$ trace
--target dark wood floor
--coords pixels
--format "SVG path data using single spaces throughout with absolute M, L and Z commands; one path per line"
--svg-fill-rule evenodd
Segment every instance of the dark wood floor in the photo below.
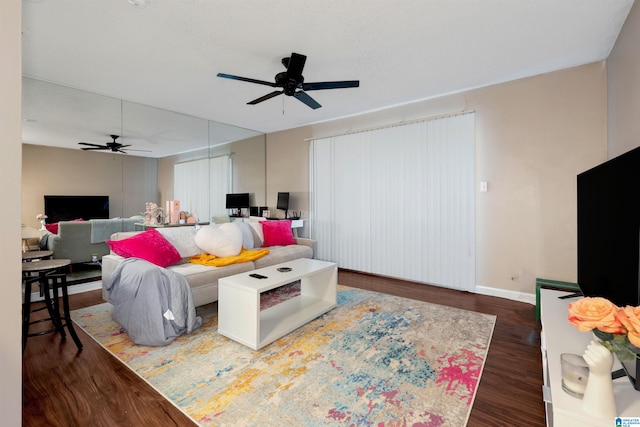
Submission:
M 54 334 L 30 338 L 23 359 L 23 426 L 192 426 L 192 421 L 82 331 L 77 329 L 85 349 L 77 355 L 75 345 L 70 338 L 63 342 Z M 503 299 L 346 271 L 339 271 L 339 284 L 485 313 L 497 315 L 497 320 L 488 356 L 468 423 L 469 427 L 480 426 L 519 426 L 536 427 L 545 425 L 544 410 L 542 399 L 542 368 L 540 350 L 540 329 L 535 320 L 535 306 Z M 102 303 L 100 290 L 70 296 L 71 310 Z

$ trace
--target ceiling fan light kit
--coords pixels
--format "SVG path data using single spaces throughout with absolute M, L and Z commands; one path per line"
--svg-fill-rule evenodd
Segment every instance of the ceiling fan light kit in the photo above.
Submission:
M 313 109 L 321 108 L 321 105 L 305 92 L 309 91 L 359 87 L 359 80 L 305 83 L 302 73 L 307 57 L 301 54 L 292 53 L 290 57 L 286 57 L 282 59 L 282 63 L 286 70 L 275 75 L 274 82 L 271 82 L 221 73 L 216 74 L 218 77 L 258 84 L 264 85 L 276 88 L 282 88 L 246 103 L 249 105 L 255 105 L 284 93 L 287 96 L 292 96 Z

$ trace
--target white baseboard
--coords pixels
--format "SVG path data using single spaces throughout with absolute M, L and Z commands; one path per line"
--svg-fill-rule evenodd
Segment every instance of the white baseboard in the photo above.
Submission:
M 90 282 L 69 286 L 68 287 L 68 294 L 71 295 L 103 288 L 101 280 L 97 280 L 99 281 Z M 31 302 L 42 301 L 44 300 L 44 297 L 40 296 L 40 292 L 31 292 Z
M 517 301 L 531 304 L 532 305 L 536 305 L 536 298 L 535 294 L 513 291 L 495 288 L 486 287 L 482 286 L 476 286 L 475 292 L 479 294 L 499 297 Z
M 532 305 L 536 305 L 536 298 L 534 294 L 507 290 L 496 288 L 477 286 L 475 292 L 479 294 L 499 297 L 521 302 L 528 303 Z M 102 281 L 95 281 L 76 285 L 68 287 L 68 294 L 70 295 L 100 289 L 102 288 Z M 31 293 L 31 301 L 42 301 L 43 299 L 38 292 Z

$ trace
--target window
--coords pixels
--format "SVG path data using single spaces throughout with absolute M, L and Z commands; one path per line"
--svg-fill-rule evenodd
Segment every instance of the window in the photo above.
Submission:
M 328 138 L 313 140 L 311 144 L 311 220 L 310 227 L 311 237 L 317 240 L 317 258 L 337 262 L 340 267 L 460 289 L 475 290 L 475 225 L 474 112 Z
M 174 199 L 180 201 L 181 210 L 189 212 L 194 215 L 201 221 L 210 221 L 212 215 L 216 215 L 225 211 L 225 196 L 231 188 L 230 174 L 231 160 L 230 156 L 226 155 L 218 157 L 201 159 L 180 163 L 174 165 Z

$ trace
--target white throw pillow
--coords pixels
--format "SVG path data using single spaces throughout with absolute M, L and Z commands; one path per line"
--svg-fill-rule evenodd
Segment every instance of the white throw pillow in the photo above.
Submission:
M 243 238 L 242 233 L 239 228 L 232 223 L 224 223 L 224 224 L 209 226 L 204 226 L 199 229 L 196 234 L 194 240 L 198 247 L 207 253 L 219 257 L 234 256 L 239 254 L 242 248 L 242 244 Z
M 264 241 L 264 236 L 261 221 L 251 221 L 247 223 L 250 225 L 253 231 L 254 243 L 254 247 L 260 247 L 263 245 Z
M 157 229 L 178 251 L 181 257 L 185 258 L 200 254 L 202 251 L 196 244 L 194 240 L 196 232 L 195 227 L 166 227 Z
M 241 231 L 243 238 L 242 246 L 246 249 L 252 249 L 255 247 L 253 234 L 251 230 L 252 230 L 248 223 L 242 222 L 234 222 L 233 224 Z

